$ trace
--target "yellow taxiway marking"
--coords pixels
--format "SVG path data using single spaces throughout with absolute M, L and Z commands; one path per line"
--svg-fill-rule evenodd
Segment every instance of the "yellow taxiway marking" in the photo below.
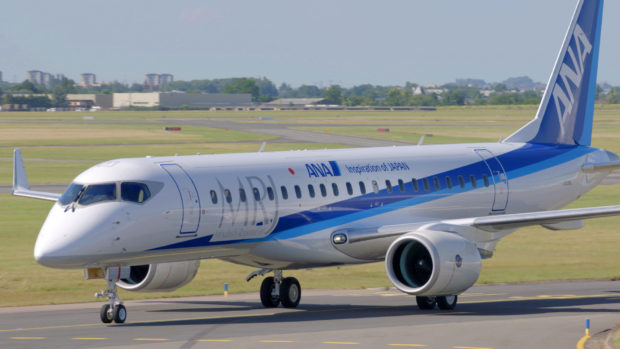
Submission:
M 587 334 L 586 335 L 582 337 L 579 341 L 576 346 L 577 349 L 583 349 L 585 348 L 585 344 L 590 337 L 591 339 L 591 336 Z
M 289 340 L 261 340 L 258 342 L 265 343 L 294 343 L 297 341 Z
M 323 344 L 327 344 L 344 345 L 356 345 L 361 343 L 355 342 L 337 342 L 325 341 L 327 342 L 323 342 Z
M 20 340 L 42 340 L 48 338 L 46 337 L 11 337 L 11 339 Z
M 427 345 L 419 344 L 388 344 L 389 346 L 406 347 L 424 347 Z
M 233 340 L 227 339 L 198 339 L 195 341 L 200 342 L 230 342 Z
M 167 341 L 170 339 L 160 338 L 134 338 L 135 341 Z
M 101 337 L 74 337 L 71 339 L 76 340 L 106 340 L 109 338 Z

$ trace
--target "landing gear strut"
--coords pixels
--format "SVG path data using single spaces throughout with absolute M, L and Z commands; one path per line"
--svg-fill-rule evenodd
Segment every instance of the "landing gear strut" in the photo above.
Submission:
M 113 321 L 116 323 L 125 323 L 127 316 L 127 311 L 116 291 L 116 283 L 119 279 L 120 274 L 117 268 L 105 268 L 105 277 L 107 285 L 107 289 L 94 294 L 96 298 L 104 297 L 108 299 L 108 304 L 103 305 L 100 310 L 100 318 L 103 323 L 110 323 Z
M 266 277 L 261 284 L 260 293 L 261 302 L 265 308 L 271 308 L 276 307 L 280 304 L 287 308 L 294 308 L 298 306 L 301 298 L 301 288 L 299 282 L 296 278 L 292 277 L 282 278 L 282 270 L 274 270 L 274 277 Z M 267 270 L 256 272 L 250 275 L 251 277 L 264 274 Z
M 419 309 L 424 310 L 433 310 L 436 306 L 442 310 L 453 310 L 456 306 L 458 299 L 456 295 L 452 296 L 441 296 L 433 297 L 417 296 L 416 301 Z

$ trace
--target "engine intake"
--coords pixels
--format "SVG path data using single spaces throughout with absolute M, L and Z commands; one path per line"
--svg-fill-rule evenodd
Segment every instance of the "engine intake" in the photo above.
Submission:
M 166 292 L 173 291 L 183 286 L 192 281 L 196 274 L 200 265 L 200 261 L 186 261 L 180 262 L 154 264 L 135 266 L 130 266 L 130 274 L 128 278 L 122 279 L 117 282 L 117 286 L 128 291 L 155 292 Z
M 479 277 L 481 266 L 481 259 L 476 244 L 454 233 L 427 230 L 429 231 L 419 231 L 401 236 L 390 245 L 385 260 L 387 273 L 390 280 L 399 290 L 409 294 L 421 296 L 439 296 L 456 295 L 461 293 L 473 285 Z

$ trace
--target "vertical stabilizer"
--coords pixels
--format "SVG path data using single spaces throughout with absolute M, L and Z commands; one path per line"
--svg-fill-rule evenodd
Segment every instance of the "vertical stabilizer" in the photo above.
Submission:
M 577 145 L 590 145 L 594 108 L 603 7 L 604 0 L 580 0 L 574 13 L 572 21 L 559 54 L 536 116 L 532 121 L 506 139 L 505 142 L 518 142 Z

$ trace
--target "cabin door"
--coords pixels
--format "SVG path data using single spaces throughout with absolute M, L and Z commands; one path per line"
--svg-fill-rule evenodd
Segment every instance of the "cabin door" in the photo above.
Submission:
M 193 235 L 197 233 L 200 221 L 200 213 L 201 207 L 198 192 L 194 182 L 187 172 L 178 164 L 161 164 L 161 166 L 169 175 L 171 177 L 177 188 L 180 196 L 181 208 L 181 224 L 179 234 L 180 236 Z

